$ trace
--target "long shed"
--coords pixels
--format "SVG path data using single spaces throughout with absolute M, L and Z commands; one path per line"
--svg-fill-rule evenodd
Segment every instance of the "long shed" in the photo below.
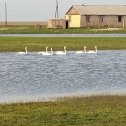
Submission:
M 74 5 L 66 12 L 65 17 L 65 19 L 69 20 L 69 26 L 72 27 L 102 27 L 100 26 L 109 27 L 125 27 L 126 25 L 126 5 Z

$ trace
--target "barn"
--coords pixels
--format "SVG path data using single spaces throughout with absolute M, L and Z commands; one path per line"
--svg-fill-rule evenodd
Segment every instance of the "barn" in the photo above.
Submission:
M 126 5 L 74 5 L 66 12 L 65 17 L 66 20 L 69 20 L 69 26 L 72 27 L 123 27 L 123 29 L 126 25 Z

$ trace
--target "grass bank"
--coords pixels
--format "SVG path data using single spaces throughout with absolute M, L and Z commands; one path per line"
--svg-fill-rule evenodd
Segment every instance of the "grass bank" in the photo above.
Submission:
M 95 34 L 99 33 L 97 34 L 102 33 L 100 34 L 104 33 L 102 34 L 107 33 L 126 33 L 126 29 L 116 28 L 78 28 L 62 29 L 51 29 L 39 27 L 36 28 L 35 26 L 30 26 L 24 25 L 26 26 L 20 25 L 19 26 L 17 25 L 14 26 L 8 25 L 8 27 L 2 26 L 0 26 L 0 33 L 5 34 L 52 34 L 56 33 L 57 34 L 79 34 L 90 33 L 88 34 L 92 33 L 91 34 L 95 33 Z
M 126 96 L 94 96 L 90 97 L 66 98 L 65 99 L 53 102 L 48 102 L 28 103 L 21 103 L 5 105 L 0 105 L 0 126 L 126 126 Z
M 47 37 L 0 37 L 0 52 L 9 52 L 24 51 L 24 47 L 26 46 L 28 47 L 28 51 L 32 52 L 34 51 L 38 51 L 45 50 L 45 46 L 52 47 L 54 51 L 59 50 L 63 50 L 63 46 L 67 46 L 67 50 L 82 50 L 83 48 L 83 46 L 87 46 L 87 49 L 94 49 L 95 44 L 96 45 L 98 46 L 98 50 L 125 50 L 126 48 L 126 39 L 125 37 L 123 38 L 118 37 L 114 38 L 115 37 L 107 38 L 100 37 L 90 38 L 84 37 L 80 38 L 80 37 L 75 38 L 71 37 L 70 38 L 62 37 L 51 37 L 53 38 Z

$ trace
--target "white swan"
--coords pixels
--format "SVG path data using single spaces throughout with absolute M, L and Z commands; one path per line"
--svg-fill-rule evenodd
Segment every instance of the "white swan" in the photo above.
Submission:
M 93 52 L 93 50 L 85 52 L 88 53 L 97 53 L 97 46 L 95 46 L 95 50 Z
M 51 46 L 51 53 L 49 54 L 53 55 L 53 51 Z
M 77 51 L 74 53 L 78 54 L 81 54 L 86 53 L 86 46 L 84 46 L 84 50 L 82 51 Z
M 37 53 L 39 54 L 42 54 L 43 55 L 49 51 L 47 51 L 48 47 L 46 45 L 46 51 L 44 52 L 42 51 Z
M 55 54 L 58 55 L 66 55 L 66 47 L 64 45 L 64 51 L 56 51 Z
M 25 47 L 25 52 L 18 52 L 18 54 L 27 54 L 27 47 Z
M 53 55 L 52 47 L 51 49 L 51 53 L 49 53 L 47 49 L 49 48 L 46 46 L 46 51 L 45 52 L 41 51 L 43 52 L 38 52 L 38 54 L 42 54 L 44 56 Z
M 53 55 L 52 47 L 50 53 L 47 51 L 41 55 L 48 56 Z

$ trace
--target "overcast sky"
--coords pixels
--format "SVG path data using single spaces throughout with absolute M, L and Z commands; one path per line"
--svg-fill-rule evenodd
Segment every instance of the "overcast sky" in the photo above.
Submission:
M 4 21 L 5 9 L 5 1 L 6 1 L 7 5 L 8 21 L 45 21 L 49 19 L 50 18 L 54 18 L 55 10 L 55 0 L 5 0 L 0 0 L 0 21 Z M 126 0 L 58 0 L 59 4 L 59 14 L 60 18 L 63 18 L 66 12 L 71 6 L 72 5 L 79 5 L 83 4 L 92 5 L 126 5 Z

